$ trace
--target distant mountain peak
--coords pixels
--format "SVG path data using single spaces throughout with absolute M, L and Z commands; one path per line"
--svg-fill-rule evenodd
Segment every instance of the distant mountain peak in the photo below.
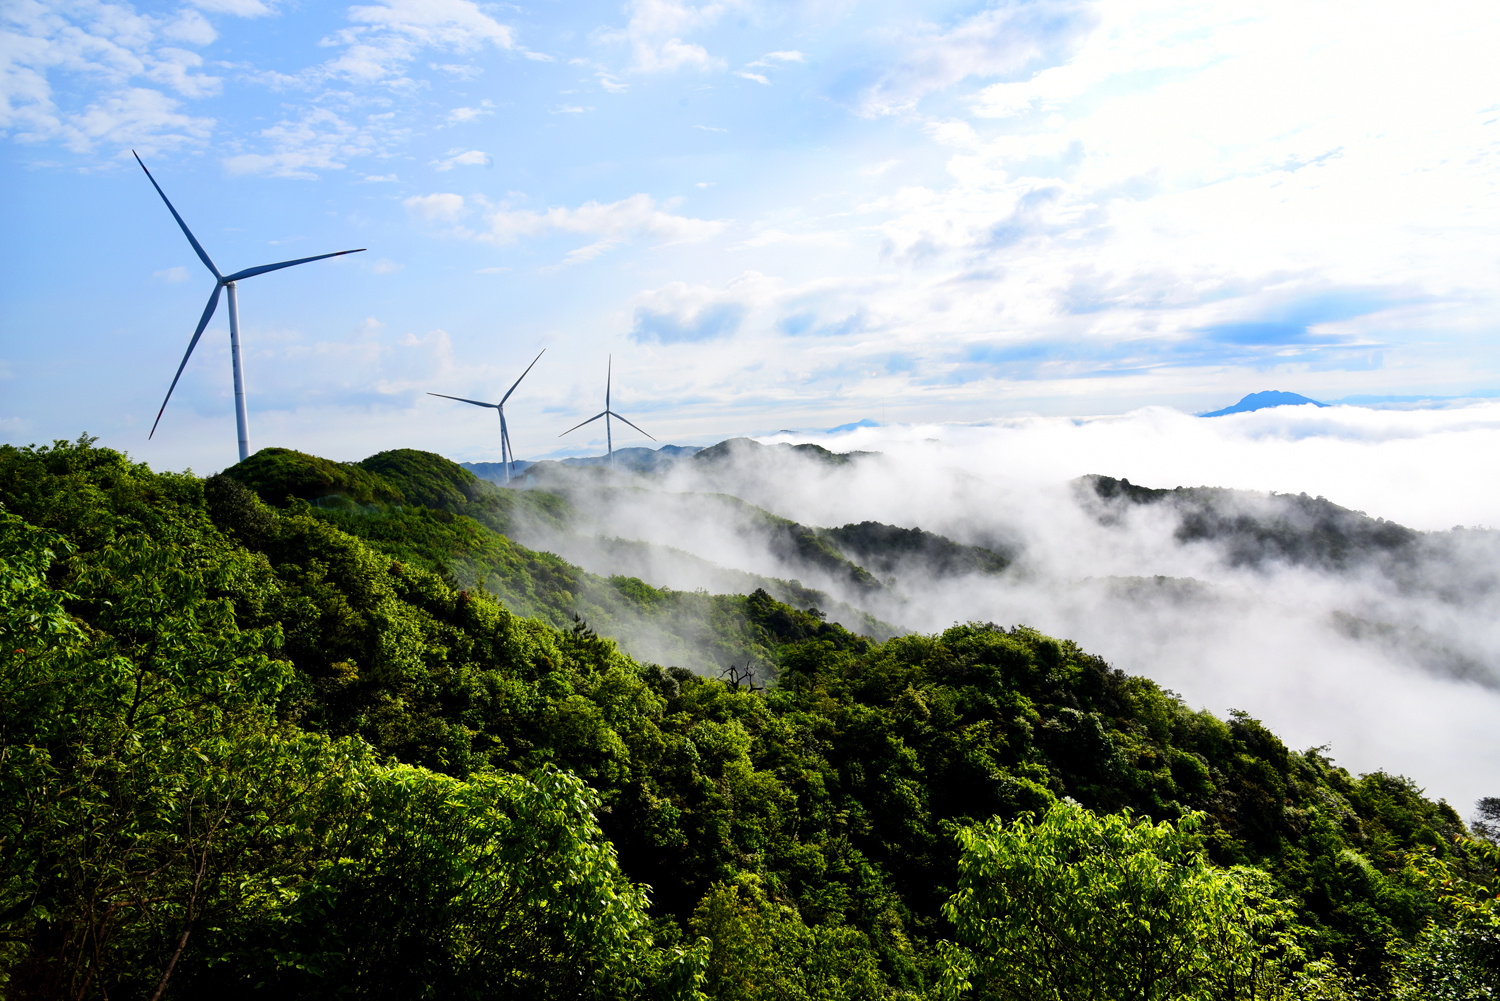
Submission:
M 1199 415 L 1203 417 L 1215 417 L 1283 406 L 1311 404 L 1318 407 L 1326 407 L 1330 405 L 1295 393 L 1279 391 L 1263 391 L 1246 395 L 1237 403 L 1229 407 Z

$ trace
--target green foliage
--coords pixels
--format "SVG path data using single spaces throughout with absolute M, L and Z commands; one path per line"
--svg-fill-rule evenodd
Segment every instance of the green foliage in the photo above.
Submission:
M 358 463 L 360 469 L 375 474 L 398 490 L 409 503 L 435 508 L 451 509 L 465 504 L 479 494 L 479 479 L 460 466 L 433 453 L 410 449 L 397 449 L 378 453 Z
M 265 610 L 266 561 L 216 539 L 204 520 L 177 513 L 146 531 L 91 532 L 99 547 L 58 563 L 70 547 L 54 534 L 0 511 L 0 920 L 0 980 L 8 997 L 256 993 L 273 983 L 298 996 L 488 996 L 501 985 L 539 997 L 692 996 L 702 956 L 650 948 L 643 892 L 625 879 L 592 814 L 598 800 L 575 778 L 544 766 L 529 773 L 448 778 L 406 764 L 383 764 L 363 740 L 339 740 L 287 724 L 284 711 L 300 670 L 281 656 L 280 624 L 241 629 L 230 592 Z M 325 548 L 351 582 L 365 572 L 366 601 L 400 615 L 359 553 Z M 141 469 L 66 460 L 89 457 L 61 444 L 57 454 L 33 453 L 26 460 L 56 460 L 64 475 L 102 466 L 113 477 L 143 477 Z M 280 544 L 313 546 L 332 529 L 307 521 Z M 414 667 L 382 636 L 393 680 Z
M 1175 824 L 1134 824 L 1128 811 L 1099 817 L 1073 803 L 1058 802 L 1035 824 L 1028 816 L 1009 825 L 994 821 L 960 830 L 959 891 L 943 908 L 968 955 L 952 950 L 944 979 L 945 993 L 958 997 L 971 982 L 977 998 L 1137 998 L 1141 1001 L 1189 997 L 1207 989 L 1221 971 L 1242 961 L 1236 929 L 1241 891 L 1230 875 L 1207 862 L 1196 834 L 1201 819 L 1192 813 Z
M 625 880 L 593 816 L 598 800 L 577 778 L 548 767 L 529 775 L 477 775 L 465 782 L 402 765 L 368 768 L 361 787 L 343 791 L 356 802 L 337 834 L 340 854 L 294 890 L 284 905 L 251 927 L 220 935 L 209 949 L 213 958 L 190 983 L 190 991 L 295 997 L 348 996 L 403 998 L 477 998 L 497 996 L 626 998 L 647 995 L 676 964 L 701 965 L 700 955 L 653 952 L 646 934 L 646 893 Z
M 418 453 L 384 453 L 359 470 L 372 503 L 323 508 L 273 493 L 270 505 L 236 478 L 157 474 L 86 440 L 0 453 L 0 970 L 7 996 L 151 996 L 169 969 L 166 992 L 330 996 L 898 997 L 930 991 L 955 955 L 944 905 L 968 885 L 958 831 L 1018 837 L 1017 817 L 1059 817 L 1085 832 L 1084 808 L 1132 873 L 1160 877 L 1161 901 L 1136 885 L 1072 882 L 1099 915 L 1166 908 L 1159 946 L 1237 957 L 1211 985 L 1219 997 L 1345 997 L 1359 982 L 1389 994 L 1450 978 L 1449 996 L 1485 996 L 1484 931 L 1454 901 L 1493 897 L 1496 860 L 1467 846 L 1458 816 L 1394 775 L 1351 776 L 1317 751 L 1294 752 L 1244 713 L 1221 720 L 1076 648 L 1028 629 L 979 624 L 877 642 L 768 595 L 681 595 L 626 578 L 602 580 L 495 533 L 488 491 Z M 632 659 L 608 635 L 649 624 L 696 659 Z M 726 666 L 755 670 L 763 692 L 717 680 Z M 1194 919 L 1171 901 L 1206 895 L 1211 903 Z M 1035 906 L 1063 912 L 1077 903 L 1046 898 L 1033 880 Z
M 1254 869 L 1225 870 L 1211 865 L 1202 850 L 1201 814 L 1188 814 L 1175 823 L 1136 822 L 1128 810 L 1101 817 L 1070 801 L 1054 803 L 1038 821 L 1027 815 L 1009 825 L 997 820 L 960 829 L 959 890 L 942 908 L 957 931 L 958 944 L 944 946 L 945 967 L 940 983 L 942 996 L 1008 999 L 1060 999 L 1080 997 L 1126 1001 L 1181 999 L 1247 999 L 1337 996 L 1344 990 L 1336 971 L 1305 963 L 1291 909 L 1271 891 L 1264 874 Z
M 1401 962 L 1396 978 L 1396 997 L 1440 1001 L 1467 1001 L 1500 997 L 1500 847 L 1485 841 L 1459 837 L 1455 856 L 1444 859 L 1427 845 L 1407 854 L 1405 875 L 1411 881 L 1436 893 L 1449 921 L 1431 920 L 1412 944 L 1401 951 Z
M 379 504 L 401 504 L 405 499 L 401 492 L 383 479 L 354 464 L 335 462 L 285 448 L 265 448 L 225 471 L 224 475 L 239 481 L 269 502 L 278 503 L 289 497 L 312 501 L 338 496 L 360 505 Z
M 735 884 L 715 883 L 694 910 L 691 927 L 709 947 L 704 991 L 711 997 L 725 1001 L 794 1001 L 850 1001 L 888 997 L 916 997 L 903 992 L 891 993 L 884 982 L 876 953 L 863 933 L 834 923 L 808 927 L 792 909 L 769 902 L 754 879 L 743 879 Z

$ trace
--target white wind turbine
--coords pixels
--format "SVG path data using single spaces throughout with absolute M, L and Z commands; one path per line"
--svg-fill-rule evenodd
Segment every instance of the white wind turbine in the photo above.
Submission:
M 599 414 L 586 420 L 562 433 L 559 437 L 601 418 L 605 418 L 610 469 L 614 468 L 612 440 L 612 433 L 609 421 L 611 416 L 620 420 L 652 440 L 657 441 L 654 437 L 645 432 L 622 416 L 610 410 L 610 389 L 612 377 L 612 354 L 608 361 L 606 391 L 606 409 Z
M 502 461 L 505 482 L 509 484 L 515 459 L 508 435 L 508 427 L 503 409 L 505 403 L 544 352 L 545 347 L 504 395 L 499 403 L 490 403 L 449 396 L 445 394 L 430 393 L 426 394 L 479 406 L 497 409 L 501 426 L 502 444 Z
M 365 248 L 342 251 L 245 269 L 227 276 L 220 273 L 137 154 L 131 151 L 187 238 L 199 258 L 215 277 L 216 284 L 147 438 L 152 437 L 173 391 L 199 339 L 216 310 L 221 292 L 227 290 L 230 332 L 230 341 L 238 438 L 239 460 L 244 461 L 249 455 L 246 403 L 242 369 L 237 302 L 237 281 L 246 278 L 293 266 L 344 254 L 362 252 Z

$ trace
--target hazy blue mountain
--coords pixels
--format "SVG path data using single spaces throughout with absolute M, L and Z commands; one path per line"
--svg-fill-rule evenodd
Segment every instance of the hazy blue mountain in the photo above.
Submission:
M 867 418 L 855 422 L 843 424 L 832 428 L 827 429 L 826 433 L 837 433 L 869 427 L 879 427 L 884 426 L 880 423 Z
M 1214 417 L 1282 406 L 1312 404 L 1318 407 L 1325 407 L 1329 405 L 1298 394 L 1280 391 L 1263 391 L 1245 396 L 1237 403 L 1232 406 L 1199 415 L 1203 417 Z

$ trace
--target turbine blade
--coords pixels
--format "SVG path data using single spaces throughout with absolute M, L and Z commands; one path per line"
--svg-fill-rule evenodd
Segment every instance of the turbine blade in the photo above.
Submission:
M 502 441 L 504 454 L 507 456 L 506 461 L 508 464 L 508 474 L 514 475 L 515 454 L 508 435 L 508 426 L 502 421 Z
M 516 381 L 502 398 L 501 405 L 506 401 L 540 358 L 545 351 L 545 347 Z
M 606 402 L 606 411 L 608 411 L 610 404 L 610 393 L 612 378 L 612 354 L 608 356 L 607 369 Z
M 228 276 L 223 280 L 234 281 L 301 264 L 337 256 L 354 253 L 363 252 L 366 248 L 355 249 L 336 252 L 245 269 Z
M 605 411 L 578 424 L 559 435 L 559 437 L 563 436 L 578 428 L 601 418 L 605 417 L 608 411 Z
M 216 309 L 223 286 L 222 284 L 216 284 L 182 360 L 169 388 L 147 440 L 153 436 L 164 410 L 189 358 Z
M 137 154 L 132 150 L 133 154 L 184 233 L 200 259 L 214 275 L 218 279 L 223 279 L 223 277 L 190 230 L 187 225 L 155 180 Z
M 615 418 L 620 420 L 641 433 L 644 434 L 653 441 L 658 440 L 635 425 L 622 416 L 610 410 L 610 414 Z
M 499 404 L 488 403 L 450 396 L 445 394 L 430 393 L 429 391 L 428 395 L 469 403 L 478 406 L 485 407 L 498 408 Z

